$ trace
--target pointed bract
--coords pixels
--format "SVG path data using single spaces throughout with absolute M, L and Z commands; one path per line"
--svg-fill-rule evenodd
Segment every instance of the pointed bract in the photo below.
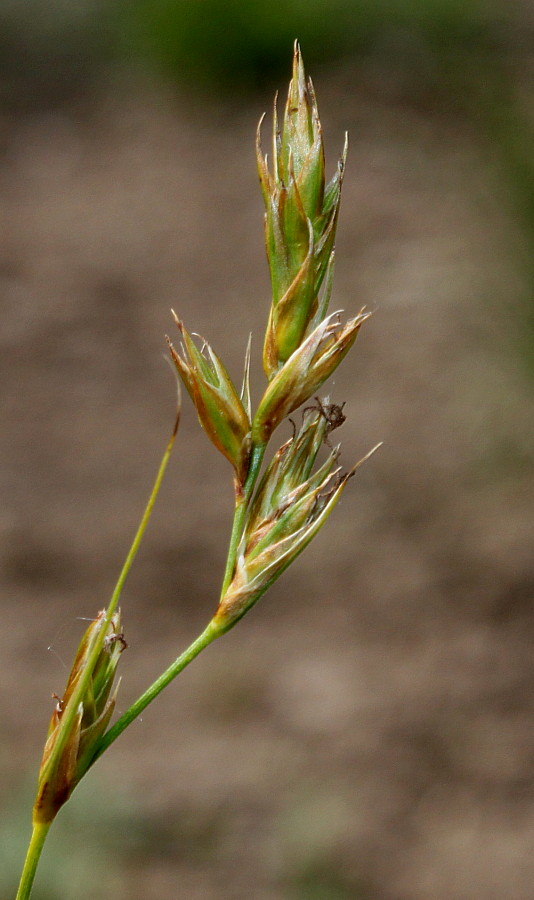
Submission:
M 106 730 L 113 713 L 118 685 L 111 694 L 117 665 L 122 651 L 126 646 L 120 623 L 120 611 L 116 612 L 106 626 L 105 621 L 106 612 L 102 611 L 87 629 L 79 646 L 63 697 L 58 699 L 51 721 L 41 763 L 36 800 L 34 806 L 34 823 L 50 823 L 89 767 L 99 740 Z M 103 626 L 107 631 L 95 661 L 85 689 L 74 711 L 72 707 L 81 678 L 86 676 L 93 654 L 97 650 L 96 643 L 101 640 Z M 70 719 L 70 726 L 66 730 L 65 725 Z
M 240 484 L 245 480 L 248 466 L 250 436 L 250 420 L 241 398 L 235 388 L 224 365 L 205 340 L 201 352 L 180 320 L 174 317 L 183 340 L 181 356 L 167 337 L 172 359 L 180 376 L 194 403 L 200 423 L 214 444 L 234 466 L 237 478 Z M 248 377 L 246 373 L 245 378 L 245 386 L 242 393 L 243 398 L 247 403 Z
M 326 521 L 337 502 L 350 476 L 332 472 L 321 485 L 311 488 L 296 505 L 288 508 L 283 526 L 277 523 L 270 533 L 263 536 L 261 546 L 255 545 L 256 552 L 247 553 L 243 547 L 232 581 L 218 607 L 214 620 L 222 630 L 228 630 L 241 618 L 305 548 Z
M 280 422 L 316 393 L 319 388 L 334 371 L 352 346 L 363 323 L 371 314 L 362 312 L 342 326 L 337 320 L 338 314 L 334 313 L 323 320 L 295 351 L 268 385 L 259 406 L 252 424 L 252 440 L 261 443 L 266 441 Z
M 280 132 L 275 108 L 273 118 L 273 150 L 272 173 L 261 150 L 260 131 L 263 118 L 258 127 L 256 146 L 258 171 L 265 204 L 265 238 L 273 294 L 271 310 L 264 345 L 263 363 L 267 378 L 272 379 L 317 323 L 317 310 L 321 306 L 323 319 L 328 301 L 320 298 L 321 289 L 334 247 L 346 146 L 336 174 L 326 189 L 324 147 L 314 90 L 311 80 L 306 78 L 299 46 L 295 43 L 292 77 Z

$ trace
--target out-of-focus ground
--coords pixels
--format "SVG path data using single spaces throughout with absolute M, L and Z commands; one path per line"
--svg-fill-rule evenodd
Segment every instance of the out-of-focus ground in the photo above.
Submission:
M 520 263 L 525 244 L 490 149 L 455 110 L 414 104 L 394 73 L 377 79 L 371 69 L 343 66 L 315 76 L 331 171 L 347 127 L 351 143 L 340 223 L 333 307 L 355 313 L 364 303 L 375 312 L 330 388 L 333 399 L 346 402 L 342 460 L 348 466 L 381 439 L 384 447 L 360 470 L 323 533 L 244 622 L 194 663 L 114 746 L 63 810 L 45 856 L 35 900 L 114 897 L 171 900 L 528 900 L 533 897 L 532 587 L 532 383 L 519 351 L 522 307 L 530 289 Z M 237 380 L 249 331 L 259 356 L 269 296 L 253 145 L 255 123 L 271 100 L 199 102 L 147 89 L 146 84 L 102 93 L 92 101 L 4 114 L 1 124 L 1 470 L 0 783 L 4 847 L 2 897 L 8 900 L 27 836 L 26 808 L 49 716 L 83 626 L 107 601 L 174 419 L 174 380 L 163 358 L 171 307 L 212 342 Z M 145 542 L 121 602 L 129 650 L 123 655 L 119 707 L 125 707 L 197 633 L 213 611 L 224 562 L 232 502 L 229 466 L 208 443 L 186 398 L 176 450 Z M 256 364 L 255 395 L 261 390 L 261 371 Z

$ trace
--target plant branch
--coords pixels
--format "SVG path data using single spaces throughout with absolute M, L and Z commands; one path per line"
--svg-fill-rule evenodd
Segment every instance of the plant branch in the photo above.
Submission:
M 246 481 L 237 497 L 230 539 L 226 566 L 221 589 L 221 598 L 223 598 L 233 576 L 238 548 L 242 535 L 243 527 L 255 484 L 261 467 L 267 444 L 262 442 L 254 445 L 252 449 L 249 469 Z
M 48 772 L 52 772 L 57 765 L 69 737 L 74 720 L 78 712 L 78 708 L 92 677 L 95 664 L 101 652 L 109 624 L 115 611 L 126 580 L 139 548 L 151 515 L 164 475 L 177 434 L 180 416 L 180 409 L 178 409 L 174 428 L 162 458 L 151 493 L 132 543 L 120 573 L 102 622 L 100 632 L 75 689 L 62 715 L 60 730 L 52 752 L 47 762 L 46 767 L 41 776 L 45 780 Z
M 27 900 L 30 896 L 38 864 L 47 834 L 51 823 L 34 823 L 33 828 L 32 835 L 28 849 L 20 882 L 16 897 L 16 900 Z
M 96 761 L 120 735 L 146 708 L 171 681 L 207 646 L 223 633 L 219 627 L 210 622 L 207 627 L 196 639 L 153 683 L 131 706 L 117 721 L 101 739 L 90 765 Z
M 91 763 L 91 766 L 159 694 L 200 652 L 224 632 L 219 625 L 212 620 L 201 634 L 193 642 L 152 684 L 123 714 L 101 739 Z M 260 470 L 266 447 L 266 443 L 253 447 L 248 475 L 236 503 L 222 592 L 223 595 L 231 579 L 244 522 L 254 487 Z

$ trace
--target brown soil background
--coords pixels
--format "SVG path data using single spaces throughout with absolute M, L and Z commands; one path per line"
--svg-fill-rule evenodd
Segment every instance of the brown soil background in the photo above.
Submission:
M 332 171 L 345 127 L 352 142 L 340 219 L 334 308 L 375 311 L 330 391 L 338 402 L 346 401 L 342 458 L 348 466 L 381 439 L 383 449 L 360 471 L 324 532 L 239 627 L 199 658 L 105 757 L 60 816 L 34 898 L 158 898 L 162 900 L 527 900 L 533 896 L 532 737 L 532 385 L 516 349 L 527 282 L 519 264 L 524 245 L 488 145 L 454 112 L 412 104 L 400 85 L 349 69 L 315 78 Z M 0 183 L 4 241 L 0 250 L 2 375 L 1 494 L 0 766 L 4 832 L 10 834 L 1 887 L 7 900 L 23 853 L 29 815 L 21 797 L 33 782 L 55 690 L 60 693 L 83 623 L 105 604 L 144 503 L 173 418 L 174 382 L 163 357 L 171 307 L 214 344 L 237 379 L 249 331 L 259 356 L 269 294 L 253 148 L 255 123 L 271 99 L 202 102 L 122 86 L 84 102 L 3 117 Z M 203 435 L 187 401 L 176 449 L 146 540 L 121 602 L 127 639 L 119 706 L 123 709 L 202 628 L 213 610 L 225 556 L 231 509 L 230 470 Z M 256 398 L 262 377 L 256 365 Z

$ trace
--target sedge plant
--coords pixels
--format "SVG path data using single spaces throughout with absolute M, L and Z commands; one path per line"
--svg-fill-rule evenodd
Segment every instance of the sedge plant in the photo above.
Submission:
M 108 606 L 90 624 L 78 648 L 63 697 L 57 697 L 41 762 L 33 814 L 33 829 L 16 900 L 29 899 L 38 862 L 49 829 L 57 813 L 90 768 L 164 688 L 209 644 L 227 632 L 242 618 L 309 543 L 328 519 L 356 468 L 344 472 L 338 464 L 339 448 L 332 445 L 330 435 L 345 419 L 341 406 L 318 396 L 324 384 L 351 349 L 368 314 L 363 310 L 345 321 L 341 312 L 329 312 L 334 266 L 334 247 L 347 148 L 346 143 L 332 179 L 326 182 L 323 139 L 312 82 L 306 78 L 299 46 L 295 44 L 292 75 L 282 121 L 278 122 L 275 98 L 271 155 L 262 153 L 259 124 L 256 145 L 258 173 L 265 206 L 265 241 L 273 294 L 263 344 L 264 391 L 253 411 L 250 386 L 250 341 L 247 349 L 242 385 L 236 388 L 221 358 L 206 340 L 195 338 L 174 313 L 178 344 L 167 338 L 172 363 L 196 410 L 202 428 L 232 467 L 235 504 L 234 515 L 218 606 L 203 632 L 112 725 L 118 683 L 114 686 L 116 668 L 127 645 L 122 628 L 119 599 L 158 494 L 178 428 L 179 412 L 146 508 Z M 300 408 L 292 436 L 265 462 L 267 447 L 277 427 Z

